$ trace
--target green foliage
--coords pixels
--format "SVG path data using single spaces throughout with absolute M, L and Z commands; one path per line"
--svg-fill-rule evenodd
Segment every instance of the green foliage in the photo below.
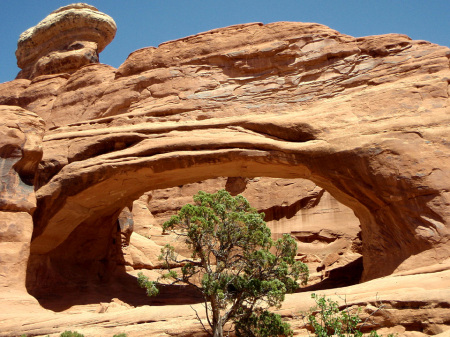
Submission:
M 308 320 L 312 327 L 313 331 L 317 337 L 326 337 L 330 336 L 343 337 L 359 337 L 363 336 L 359 326 L 362 321 L 359 316 L 361 309 L 359 308 L 355 311 L 351 312 L 349 308 L 341 310 L 339 308 L 338 302 L 325 298 L 325 296 L 319 296 L 313 293 L 311 296 L 316 302 L 316 307 L 312 308 L 312 312 L 308 316 Z M 380 337 L 376 331 L 371 331 L 368 337 Z M 389 334 L 388 337 L 392 337 L 395 335 Z
M 138 275 L 138 282 L 140 286 L 141 287 L 146 289 L 146 292 L 148 296 L 156 296 L 159 292 L 158 288 L 156 287 L 156 283 L 152 281 L 151 282 L 147 276 L 146 276 L 141 272 L 139 272 Z
M 62 333 L 61 332 L 60 337 L 84 337 L 84 335 L 79 333 L 75 331 L 74 332 L 70 331 L 66 331 Z
M 280 315 L 269 312 L 269 311 L 260 309 L 254 312 L 246 312 L 235 324 L 236 336 L 241 337 L 259 337 L 282 336 L 287 336 L 285 337 L 293 336 L 293 332 L 288 323 L 282 321 L 282 319 Z
M 297 248 L 295 240 L 287 234 L 277 241 L 272 240 L 270 231 L 263 219 L 265 214 L 259 214 L 243 196 L 232 197 L 225 189 L 214 194 L 210 194 L 200 191 L 194 198 L 195 205 L 187 204 L 179 212 L 163 225 L 164 231 L 171 231 L 181 237 L 193 253 L 189 259 L 178 261 L 173 246 L 167 245 L 162 249 L 160 258 L 168 269 L 172 263 L 183 264 L 180 276 L 171 270 L 162 277 L 176 283 L 181 282 L 198 287 L 205 298 L 207 318 L 215 336 L 223 336 L 222 327 L 229 321 L 234 322 L 238 333 L 244 336 L 274 336 L 291 334 L 287 324 L 282 322 L 280 316 L 269 313 L 266 308 L 280 306 L 286 295 L 299 287 L 298 281 L 305 285 L 308 278 L 308 269 L 306 265 L 295 260 Z M 140 284 L 154 293 L 153 287 L 158 285 L 140 277 Z M 192 280 L 196 276 L 202 279 L 200 286 Z
M 119 333 L 121 334 L 116 334 L 112 337 L 126 337 L 128 336 L 124 333 Z
M 310 296 L 315 300 L 317 307 L 312 310 L 318 311 L 318 315 L 311 314 L 307 317 L 312 327 L 314 332 L 317 337 L 325 337 L 335 335 L 339 337 L 346 336 L 352 336 L 359 337 L 363 335 L 357 328 L 357 326 L 360 322 L 360 317 L 356 314 L 350 314 L 347 310 L 341 311 L 339 308 L 338 302 L 327 299 L 323 296 L 317 296 L 315 293 Z

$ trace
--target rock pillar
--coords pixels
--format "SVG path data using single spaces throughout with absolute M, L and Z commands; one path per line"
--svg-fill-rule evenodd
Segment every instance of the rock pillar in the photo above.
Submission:
M 34 176 L 39 162 L 42 156 L 42 139 L 44 131 L 44 121 L 33 113 L 18 107 L 0 106 L 0 135 L 0 173 L 1 177 L 0 202 L 0 290 L 16 290 L 25 291 L 26 268 L 30 249 L 30 243 L 33 227 L 32 214 L 36 207 L 36 199 L 34 191 Z

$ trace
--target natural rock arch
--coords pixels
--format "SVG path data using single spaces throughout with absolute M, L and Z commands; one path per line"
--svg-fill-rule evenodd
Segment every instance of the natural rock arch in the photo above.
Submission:
M 36 186 L 37 205 L 28 274 L 30 278 L 59 258 L 59 268 L 64 268 L 64 262 L 75 258 L 102 262 L 91 271 L 96 274 L 108 264 L 109 233 L 120 210 L 146 190 L 218 176 L 262 176 L 301 177 L 312 180 L 329 191 L 339 200 L 353 209 L 359 218 L 363 229 L 364 280 L 445 260 L 450 255 L 449 240 L 450 159 L 449 152 L 449 49 L 422 41 L 411 41 L 407 36 L 392 34 L 374 37 L 353 38 L 318 24 L 298 23 L 248 24 L 219 29 L 136 51 L 117 69 L 97 63 L 96 59 L 71 48 L 71 42 L 88 41 L 89 55 L 99 53 L 115 34 L 115 23 L 89 6 L 77 4 L 55 12 L 57 18 L 65 12 L 85 12 L 68 32 L 96 32 L 98 22 L 105 24 L 100 35 L 84 34 L 62 44 L 59 38 L 37 51 L 32 58 L 21 63 L 24 69 L 17 80 L 1 85 L 0 104 L 17 106 L 35 113 L 46 121 L 47 129 L 43 142 L 44 156 L 38 171 Z M 73 65 L 71 58 L 81 62 Z
M 126 143 L 126 135 L 132 135 L 134 145 L 97 156 L 88 156 L 65 166 L 60 172 L 38 191 L 38 208 L 35 214 L 35 227 L 31 248 L 31 255 L 49 254 L 80 225 L 84 228 L 111 225 L 122 208 L 147 190 L 174 186 L 220 176 L 265 176 L 309 179 L 330 191 L 337 199 L 352 208 L 361 222 L 362 230 L 364 265 L 364 278 L 368 279 L 390 274 L 411 256 L 421 253 L 439 260 L 439 252 L 446 244 L 445 229 L 438 225 L 444 220 L 435 208 L 445 196 L 428 182 L 434 182 L 436 169 L 416 178 L 401 178 L 410 171 L 409 162 L 391 166 L 406 142 L 420 154 L 422 164 L 417 163 L 415 169 L 423 173 L 435 159 L 420 148 L 429 144 L 414 133 L 394 131 L 382 140 L 377 135 L 375 143 L 365 140 L 356 150 L 334 141 L 333 145 L 320 139 L 321 132 L 313 132 L 313 127 L 290 117 L 286 120 L 278 116 L 273 119 L 267 118 L 262 123 L 250 122 L 251 116 L 244 118 L 232 118 L 218 124 L 207 121 L 167 125 L 163 129 L 153 126 L 131 126 L 128 133 L 126 128 L 95 130 L 96 144 L 107 142 L 115 149 Z M 61 140 L 70 138 L 71 145 L 76 142 L 77 134 L 66 135 L 46 140 L 56 147 Z M 95 143 L 85 135 L 79 146 Z M 416 268 L 425 257 L 420 257 L 414 261 Z M 79 256 L 80 252 L 69 252 L 73 256 Z M 78 243 L 71 237 L 72 246 Z M 386 156 L 392 159 L 386 162 Z

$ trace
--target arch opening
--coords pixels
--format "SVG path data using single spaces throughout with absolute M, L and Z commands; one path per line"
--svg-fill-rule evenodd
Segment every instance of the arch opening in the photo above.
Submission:
M 273 239 L 276 239 L 287 233 L 296 239 L 298 247 L 298 259 L 308 264 L 311 272 L 309 286 L 320 289 L 352 285 L 360 282 L 362 274 L 362 247 L 360 222 L 351 209 L 342 204 L 330 195 L 327 191 L 308 180 L 259 177 L 252 178 L 236 177 L 221 177 L 181 186 L 147 192 L 133 203 L 134 232 L 142 236 L 152 238 L 160 247 L 168 243 L 174 245 L 174 239 L 161 234 L 163 224 L 185 204 L 192 203 L 192 196 L 200 190 L 212 193 L 223 188 L 233 195 L 241 194 L 260 212 L 265 213 L 265 221 L 271 230 Z M 182 244 L 178 244 L 179 253 L 183 255 L 190 254 Z
M 38 206 L 34 216 L 34 229 L 28 271 L 27 287 L 32 294 L 38 282 L 33 275 L 45 280 L 51 280 L 52 260 L 68 254 L 84 262 L 82 270 L 94 270 L 99 278 L 117 277 L 109 271 L 108 258 L 114 230 L 120 211 L 147 191 L 183 185 L 222 176 L 247 178 L 264 177 L 291 179 L 301 178 L 306 179 L 326 190 L 337 200 L 352 209 L 361 224 L 361 233 L 363 264 L 362 280 L 367 280 L 390 274 L 409 257 L 427 250 L 433 245 L 425 238 L 416 234 L 417 227 L 421 225 L 413 215 L 425 214 L 431 210 L 421 198 L 432 199 L 436 193 L 432 189 L 412 198 L 399 198 L 403 202 L 397 203 L 395 199 L 387 204 L 381 192 L 412 190 L 413 180 L 401 180 L 392 175 L 390 171 L 380 174 L 380 170 L 372 171 L 375 156 L 369 151 L 361 151 L 357 154 L 344 151 L 333 151 L 319 141 L 312 141 L 316 150 L 310 151 L 311 142 L 275 147 L 271 150 L 262 145 L 253 145 L 246 148 L 235 148 L 236 144 L 215 146 L 209 145 L 210 149 L 190 150 L 169 147 L 167 152 L 158 153 L 142 151 L 149 143 L 142 147 L 139 143 L 131 151 L 127 148 L 93 158 L 71 162 L 38 190 Z M 90 241 L 98 248 L 103 249 L 94 264 L 81 259 L 89 250 L 77 245 L 71 250 L 62 244 L 69 240 L 76 243 L 78 235 L 83 242 Z M 85 228 L 101 228 L 107 235 L 89 237 L 83 234 Z M 414 214 L 404 212 L 405 202 L 416 205 Z M 314 232 L 309 238 L 299 234 L 300 239 L 308 241 L 324 236 Z M 271 209 L 272 220 L 277 218 L 277 210 Z M 208 142 L 209 138 L 199 138 L 201 142 Z
M 192 196 L 200 190 L 212 193 L 224 188 L 232 195 L 242 194 L 261 212 L 265 213 L 265 219 L 275 239 L 284 234 L 291 234 L 298 242 L 298 258 L 309 265 L 311 276 L 308 287 L 300 291 L 334 288 L 359 283 L 362 273 L 362 258 L 360 225 L 352 210 L 334 199 L 327 191 L 308 180 L 259 177 L 252 178 L 238 177 L 219 177 L 194 183 L 146 192 L 119 212 L 107 217 L 83 223 L 59 246 L 46 257 L 47 279 L 28 279 L 29 291 L 47 308 L 57 311 L 66 310 L 74 305 L 110 302 L 116 296 L 122 301 L 136 306 L 146 304 L 159 305 L 193 303 L 201 300 L 200 295 L 188 287 L 165 287 L 157 298 L 148 299 L 137 286 L 136 277 L 138 272 L 144 271 L 151 278 L 157 278 L 159 269 L 157 257 L 161 247 L 168 243 L 176 246 L 178 253 L 185 256 L 189 253 L 182 243 L 176 241 L 173 236 L 162 235 L 162 224 L 178 211 L 183 205 L 192 201 Z M 45 269 L 36 254 L 29 265 L 30 274 L 39 275 L 39 269 Z M 65 285 L 59 290 L 55 284 L 56 280 Z M 51 285 L 51 296 L 46 285 Z M 65 298 L 63 305 L 61 297 Z

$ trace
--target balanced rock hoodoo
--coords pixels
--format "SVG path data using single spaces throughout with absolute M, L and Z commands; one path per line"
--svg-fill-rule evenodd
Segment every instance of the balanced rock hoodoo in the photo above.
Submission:
M 82 3 L 78 3 L 62 7 L 56 10 L 35 26 L 30 28 L 20 35 L 16 52 L 17 64 L 22 70 L 17 77 L 31 79 L 37 76 L 60 73 L 72 73 L 84 65 L 99 62 L 99 54 L 113 39 L 117 29 L 114 20 L 109 16 L 98 11 L 95 7 Z

